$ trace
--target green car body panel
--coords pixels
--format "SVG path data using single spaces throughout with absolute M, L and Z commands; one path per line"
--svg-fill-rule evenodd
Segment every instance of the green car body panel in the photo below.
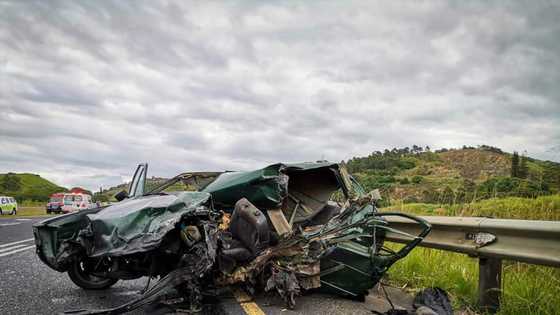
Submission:
M 301 172 L 307 172 L 315 170 L 328 169 L 338 170 L 338 164 L 326 162 L 317 162 L 319 163 L 274 164 L 258 170 L 243 172 L 226 172 L 220 175 L 212 182 L 201 190 L 211 193 L 216 207 L 232 209 L 241 196 L 245 197 L 258 208 L 263 209 L 279 208 L 288 192 L 287 189 L 288 176 L 286 174 Z M 343 189 L 348 190 L 345 186 Z

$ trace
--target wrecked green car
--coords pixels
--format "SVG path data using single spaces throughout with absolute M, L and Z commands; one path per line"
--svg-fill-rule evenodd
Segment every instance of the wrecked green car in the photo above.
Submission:
M 118 281 L 143 277 L 159 278 L 153 286 L 147 285 L 140 298 L 114 309 L 72 312 L 83 314 L 117 314 L 174 297 L 188 303 L 191 310 L 199 310 L 203 295 L 219 294 L 220 289 L 238 285 L 251 293 L 263 290 L 277 292 L 291 309 L 295 307 L 295 298 L 305 291 L 322 291 L 359 299 L 376 284 L 391 265 L 408 254 L 429 233 L 430 225 L 416 217 L 399 213 L 379 213 L 375 202 L 380 198 L 378 192 L 366 193 L 342 164 L 323 162 L 294 164 L 274 164 L 258 170 L 239 172 L 197 172 L 183 173 L 149 190 L 146 186 L 148 164 L 139 164 L 127 191 L 117 194 L 118 203 L 109 206 L 85 210 L 45 220 L 33 226 L 37 252 L 41 260 L 55 270 L 67 273 L 75 284 L 85 289 L 106 289 Z M 385 220 L 385 216 L 402 216 L 418 222 L 423 228 L 419 235 L 411 235 L 392 229 Z M 397 233 L 409 236 L 410 241 L 396 252 L 383 245 L 386 233 Z

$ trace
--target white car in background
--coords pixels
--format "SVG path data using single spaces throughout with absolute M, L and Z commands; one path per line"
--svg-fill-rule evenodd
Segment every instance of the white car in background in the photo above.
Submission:
M 0 215 L 5 214 L 10 214 L 15 215 L 17 212 L 17 201 L 12 197 L 4 196 L 0 196 Z

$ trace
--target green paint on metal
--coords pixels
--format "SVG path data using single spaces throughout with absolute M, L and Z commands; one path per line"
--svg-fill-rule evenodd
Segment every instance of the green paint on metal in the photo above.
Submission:
M 211 193 L 216 207 L 222 209 L 232 209 L 237 201 L 242 197 L 246 198 L 259 209 L 268 209 L 279 208 L 287 194 L 289 177 L 285 174 L 292 172 L 307 171 L 322 168 L 329 168 L 334 170 L 338 170 L 338 164 L 329 162 L 315 162 L 317 163 L 274 164 L 261 169 L 252 171 L 228 172 L 222 174 L 214 181 L 205 187 L 202 191 Z
M 112 255 L 116 256 L 146 251 L 159 246 L 164 235 L 175 228 L 175 224 L 179 223 L 182 217 L 192 211 L 199 209 L 209 210 L 211 194 L 199 192 L 182 192 L 175 194 L 140 197 L 124 201 L 87 217 L 91 223 L 90 227 L 93 231 L 94 241 L 93 251 L 87 254 L 92 257 L 103 255 Z

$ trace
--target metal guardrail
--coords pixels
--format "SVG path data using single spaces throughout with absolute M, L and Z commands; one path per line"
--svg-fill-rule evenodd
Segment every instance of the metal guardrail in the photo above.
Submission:
M 547 266 L 560 267 L 560 221 L 546 221 L 495 219 L 475 217 L 460 217 L 420 216 L 432 225 L 431 233 L 418 246 L 462 253 L 479 258 L 479 305 L 484 311 L 494 312 L 498 310 L 500 298 L 502 259 Z M 417 234 L 421 228 L 417 223 L 399 217 L 387 218 L 391 227 L 410 234 Z M 403 242 L 409 238 L 389 232 L 387 239 L 394 242 Z

